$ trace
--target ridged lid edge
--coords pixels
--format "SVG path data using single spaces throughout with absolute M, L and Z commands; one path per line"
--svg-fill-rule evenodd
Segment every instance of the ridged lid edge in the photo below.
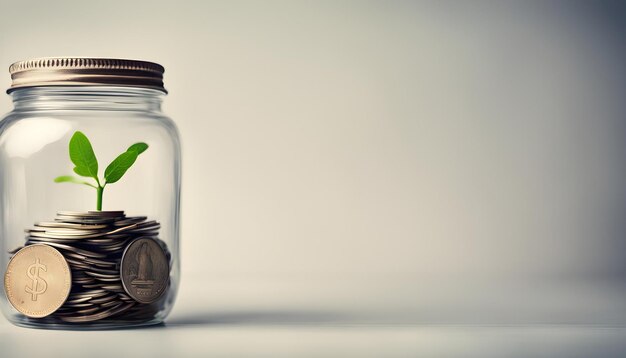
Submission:
M 44 58 L 38 58 L 15 62 L 8 67 L 13 83 L 6 93 L 18 88 L 39 86 L 64 85 L 72 86 L 81 85 L 107 85 L 133 86 L 156 89 L 167 93 L 163 85 L 163 79 L 164 67 L 156 63 L 142 60 L 86 57 L 48 57 Z

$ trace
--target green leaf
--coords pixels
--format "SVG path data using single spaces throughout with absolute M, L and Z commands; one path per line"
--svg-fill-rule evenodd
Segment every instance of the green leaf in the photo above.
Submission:
M 127 150 L 128 151 L 136 151 L 138 155 L 142 153 L 149 148 L 147 144 L 142 142 L 138 142 L 130 146 Z
M 76 167 L 74 168 L 74 172 L 82 176 L 95 178 L 97 181 L 98 171 L 98 163 L 90 142 L 86 136 L 81 131 L 76 131 L 69 142 L 69 152 L 70 158 Z
M 91 174 L 91 173 L 87 168 L 81 167 L 74 167 L 73 170 L 75 173 L 81 176 L 88 177 L 92 177 Z
M 136 151 L 128 151 L 121 154 L 114 160 L 112 161 L 106 169 L 104 175 L 106 183 L 113 183 L 117 182 L 134 163 L 139 155 Z
M 67 175 L 63 176 L 55 177 L 54 182 L 59 183 L 67 182 L 70 183 L 80 184 L 87 185 L 91 187 L 96 188 L 96 186 L 88 182 L 84 181 L 79 178 L 73 176 Z

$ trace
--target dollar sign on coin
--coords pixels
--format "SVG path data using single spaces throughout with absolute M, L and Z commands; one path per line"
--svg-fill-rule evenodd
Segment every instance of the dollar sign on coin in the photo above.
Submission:
M 70 267 L 62 254 L 52 246 L 41 244 L 34 244 L 22 248 L 15 253 L 8 263 L 4 277 L 4 287 L 7 299 L 15 309 L 26 316 L 34 318 L 40 318 L 50 315 L 62 306 L 70 293 L 72 281 Z
M 41 277 L 39 275 L 40 270 L 47 271 L 46 266 L 41 263 L 39 258 L 36 258 L 35 263 L 29 266 L 27 270 L 27 274 L 29 278 L 31 278 L 32 282 L 31 286 L 26 286 L 25 290 L 32 295 L 32 300 L 35 301 L 37 300 L 37 296 L 44 293 L 47 288 L 47 282 Z M 41 287 L 39 286 L 41 282 Z

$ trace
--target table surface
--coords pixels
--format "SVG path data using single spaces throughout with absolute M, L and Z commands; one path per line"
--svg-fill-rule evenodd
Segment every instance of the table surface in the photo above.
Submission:
M 173 316 L 166 325 L 145 329 L 100 331 L 95 332 L 39 330 L 15 327 L 4 321 L 0 325 L 0 345 L 3 357 L 49 357 L 53 356 L 74 357 L 119 357 L 128 356 L 141 357 L 244 356 L 377 356 L 500 357 L 626 357 L 626 329 L 622 327 L 576 326 L 481 326 L 423 325 L 327 324 L 272 321 L 269 313 L 265 318 L 251 319 L 249 323 L 239 321 L 240 317 L 236 317 L 230 322 L 224 317 L 213 322 L 207 321 L 184 322 Z
M 614 324 L 461 324 L 436 324 L 419 321 L 419 315 L 403 307 L 394 311 L 388 304 L 389 300 L 381 300 L 382 309 L 366 301 L 365 295 L 360 302 L 334 299 L 324 301 L 321 295 L 314 296 L 315 289 L 299 295 L 295 283 L 288 285 L 290 290 L 279 291 L 282 285 L 272 286 L 266 283 L 253 288 L 256 281 L 243 281 L 239 283 L 233 279 L 224 280 L 213 286 L 186 284 L 182 285 L 175 307 L 165 324 L 152 327 L 124 330 L 84 331 L 45 330 L 17 327 L 0 317 L 0 357 L 145 357 L 244 356 L 352 356 L 391 357 L 395 356 L 456 357 L 626 357 L 626 325 Z M 194 283 L 196 278 L 192 277 L 185 282 Z

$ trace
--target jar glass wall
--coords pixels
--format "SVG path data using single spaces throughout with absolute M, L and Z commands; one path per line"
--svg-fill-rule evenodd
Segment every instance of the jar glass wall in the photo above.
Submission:
M 25 244 L 36 243 L 50 244 L 68 259 L 72 275 L 72 289 L 66 302 L 55 312 L 43 318 L 28 317 L 16 309 L 5 295 L 0 295 L 0 309 L 11 322 L 19 325 L 49 328 L 116 328 L 161 323 L 172 308 L 179 282 L 179 237 L 180 145 L 177 130 L 173 122 L 161 112 L 162 91 L 130 86 L 74 86 L 38 86 L 15 89 L 12 93 L 14 108 L 0 123 L 0 266 L 4 275 L 13 253 Z M 141 153 L 120 180 L 106 185 L 102 195 L 102 215 L 119 210 L 118 218 L 90 227 L 92 217 L 72 222 L 72 214 L 97 211 L 97 189 L 84 185 L 54 181 L 59 176 L 72 175 L 88 181 L 74 173 L 75 164 L 70 159 L 69 143 L 78 130 L 89 139 L 99 165 L 98 174 L 102 179 L 106 167 L 132 144 L 142 142 L 149 146 Z M 129 243 L 144 236 L 152 237 L 162 248 L 168 262 L 169 284 L 155 302 L 142 303 L 134 299 L 119 274 L 122 256 Z M 150 285 L 155 264 L 153 257 L 140 267 L 131 267 L 130 272 Z M 81 226 L 77 238 L 65 236 L 75 223 Z M 112 231 L 129 225 L 136 225 L 116 233 Z M 34 271 L 21 274 L 33 275 Z

